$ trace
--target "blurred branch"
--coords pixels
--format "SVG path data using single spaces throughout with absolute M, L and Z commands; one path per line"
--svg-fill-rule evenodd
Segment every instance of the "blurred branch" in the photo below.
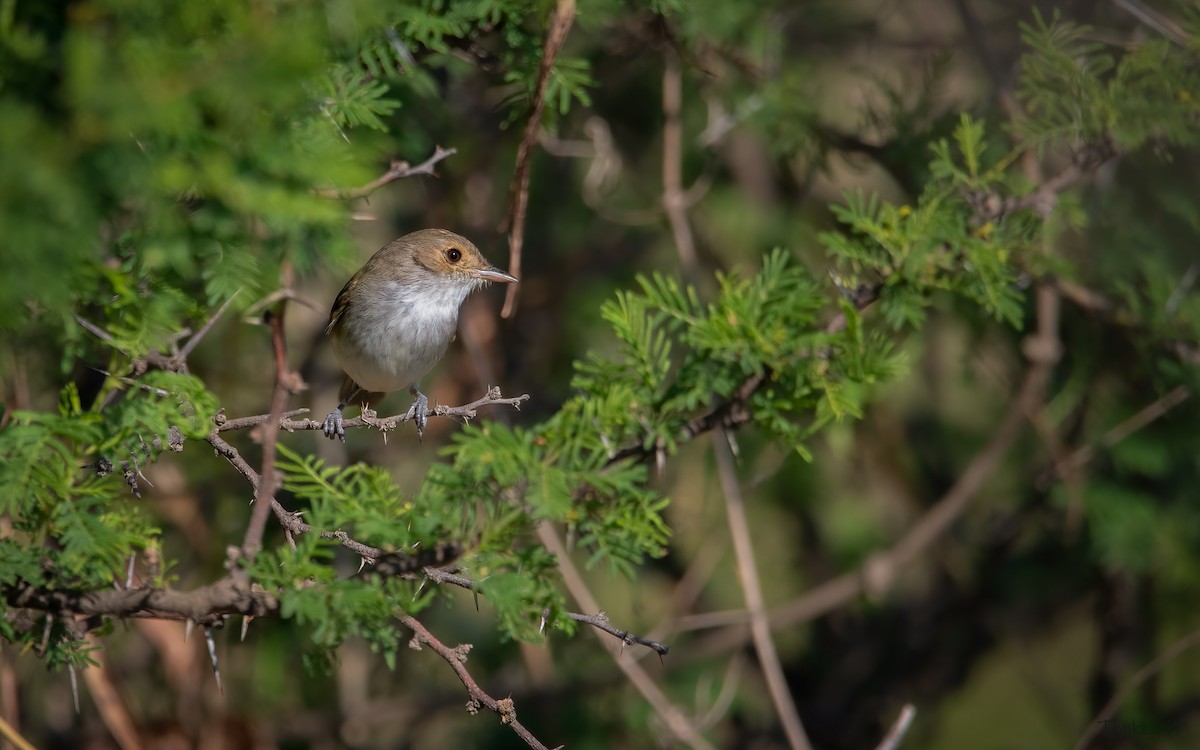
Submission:
M 538 138 L 547 88 L 554 63 L 574 20 L 576 9 L 576 0 L 558 0 L 550 18 L 534 93 L 530 115 L 517 151 L 515 171 L 510 186 L 510 196 L 506 220 L 508 224 L 510 259 L 509 273 L 520 279 L 524 229 L 528 200 L 529 174 L 532 149 Z M 508 286 L 501 315 L 505 318 L 511 317 L 515 312 L 518 285 L 512 284 Z
M 1190 398 L 1190 390 L 1184 386 L 1177 386 L 1165 395 L 1144 407 L 1136 413 L 1104 433 L 1102 437 L 1093 444 L 1082 446 L 1064 459 L 1061 463 L 1056 462 L 1052 476 L 1039 478 L 1038 485 L 1043 487 L 1054 479 L 1061 479 L 1066 474 L 1076 471 L 1094 458 L 1099 448 L 1111 448 L 1136 432 L 1144 428 Z
M 668 50 L 665 55 L 662 89 L 663 126 L 662 171 L 663 188 L 662 203 L 669 222 L 685 280 L 695 285 L 698 270 L 694 237 L 687 217 L 685 195 L 682 184 L 682 128 L 680 114 L 682 99 L 682 74 L 678 55 L 672 50 Z
M 17 750 L 36 750 L 33 745 L 27 742 L 8 721 L 0 716 L 0 737 L 2 737 L 14 745 Z
M 898 750 L 916 714 L 916 708 L 911 704 L 904 704 L 897 718 L 887 734 L 875 750 Z
M 448 663 L 465 687 L 471 700 L 467 704 L 468 713 L 476 714 L 480 706 L 488 708 L 499 716 L 502 724 L 510 726 L 517 735 L 535 750 L 550 750 L 538 740 L 517 720 L 515 706 L 511 698 L 496 700 L 482 690 L 464 666 L 471 644 L 463 644 L 455 648 L 449 648 L 437 639 L 418 621 L 410 615 L 400 615 L 397 620 L 415 633 L 410 645 L 414 650 L 420 650 L 422 645 L 427 645 L 431 648 Z
M 681 742 L 700 750 L 715 750 L 712 744 L 707 741 L 692 722 L 661 690 L 635 659 L 621 649 L 607 648 L 610 654 L 621 670 L 647 701 L 672 734 Z M 537 525 L 538 535 L 543 544 L 558 560 L 560 573 L 569 592 L 584 610 L 600 611 L 599 605 L 570 556 L 558 533 L 549 523 L 544 522 Z
M 762 592 L 743 500 L 736 476 L 731 451 L 727 443 L 728 435 L 722 433 L 714 436 L 713 447 L 719 479 L 723 492 L 731 536 L 737 562 L 737 571 L 749 616 L 753 640 L 772 701 L 792 750 L 808 750 L 811 746 L 806 735 L 787 682 L 771 633 L 765 601 Z
M 1094 718 L 1075 745 L 1075 750 L 1084 750 L 1112 719 L 1120 705 L 1142 684 L 1154 676 L 1179 656 L 1200 644 L 1200 628 L 1178 640 L 1151 662 L 1139 670 L 1118 690 L 1104 707 Z
M 315 188 L 312 192 L 321 197 L 336 199 L 349 200 L 366 197 L 387 184 L 409 177 L 419 175 L 437 176 L 433 168 L 439 162 L 457 153 L 455 148 L 445 149 L 437 145 L 433 154 L 423 162 L 414 166 L 403 160 L 393 160 L 390 164 L 388 170 L 373 180 L 359 187 L 343 189 L 339 188 Z

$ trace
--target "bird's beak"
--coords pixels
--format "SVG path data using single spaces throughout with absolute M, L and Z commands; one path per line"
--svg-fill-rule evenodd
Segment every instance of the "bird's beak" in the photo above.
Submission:
M 487 282 L 504 283 L 517 283 L 518 279 L 494 266 L 472 271 L 471 274 L 477 278 Z

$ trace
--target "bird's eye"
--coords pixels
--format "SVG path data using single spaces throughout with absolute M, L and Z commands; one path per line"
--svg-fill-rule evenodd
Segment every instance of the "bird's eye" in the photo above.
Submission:
M 452 247 L 445 250 L 445 256 L 450 263 L 457 263 L 461 259 L 462 255 L 461 251 L 456 248 Z

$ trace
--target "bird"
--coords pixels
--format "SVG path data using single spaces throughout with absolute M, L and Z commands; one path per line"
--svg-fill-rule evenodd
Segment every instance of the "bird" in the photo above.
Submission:
M 342 415 L 346 405 L 360 398 L 364 406 L 378 402 L 387 393 L 407 388 L 415 399 L 405 418 L 416 422 L 419 439 L 425 430 L 428 413 L 428 398 L 419 391 L 419 382 L 443 356 L 456 334 L 460 305 L 474 291 L 490 282 L 517 283 L 517 278 L 492 265 L 470 240 L 445 229 L 425 229 L 402 236 L 377 251 L 347 282 L 334 300 L 325 332 L 331 339 L 333 352 L 345 374 L 336 409 L 325 418 L 322 427 L 326 437 L 346 442 Z

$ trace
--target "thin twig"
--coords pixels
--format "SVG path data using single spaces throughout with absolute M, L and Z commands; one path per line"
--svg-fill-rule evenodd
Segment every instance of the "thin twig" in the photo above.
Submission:
M 242 289 L 237 289 L 222 305 L 201 327 L 195 334 L 191 336 L 178 353 L 179 357 L 185 360 L 195 348 L 203 339 L 240 293 Z
M 403 625 L 414 632 L 413 647 L 418 650 L 426 644 L 448 663 L 463 684 L 469 696 L 468 711 L 475 714 L 481 705 L 494 712 L 500 717 L 501 723 L 508 726 L 534 750 L 550 750 L 517 720 L 515 706 L 511 698 L 496 700 L 481 689 L 464 665 L 471 647 L 468 643 L 455 648 L 448 647 L 432 635 L 424 625 L 410 615 L 401 615 L 397 618 Z
M 911 725 L 916 713 L 915 705 L 911 704 L 905 704 L 889 731 L 878 745 L 876 750 L 897 750 L 900 746 Z
M 1200 629 L 1197 629 L 1174 643 L 1156 658 L 1133 675 L 1113 696 L 1088 726 L 1075 745 L 1075 750 L 1084 750 L 1095 736 L 1111 721 L 1120 705 L 1142 684 L 1152 677 L 1185 652 L 1200 645 Z
M 367 196 L 386 185 L 404 178 L 419 175 L 435 176 L 434 166 L 441 161 L 457 153 L 455 148 L 445 149 L 437 145 L 432 156 L 414 167 L 406 161 L 394 159 L 389 166 L 388 170 L 378 177 L 362 186 L 344 189 L 327 187 L 314 189 L 313 192 L 320 197 L 347 200 L 362 198 Z
M 1192 392 L 1185 386 L 1178 386 L 1166 394 L 1143 408 L 1106 432 L 1096 443 L 1083 446 L 1079 448 L 1053 467 L 1054 474 L 1058 479 L 1077 470 L 1093 459 L 1100 448 L 1112 448 L 1132 434 L 1144 428 L 1190 398 Z M 1042 486 L 1047 482 L 1041 481 Z
M 538 140 L 547 87 L 555 60 L 567 36 L 573 22 L 576 10 L 576 0 L 558 0 L 549 22 L 529 117 L 516 156 L 516 164 L 511 184 L 507 215 L 510 258 L 509 273 L 520 279 L 524 229 L 527 211 L 531 156 L 533 147 Z M 510 284 L 507 290 L 501 316 L 508 319 L 515 313 L 518 285 Z
M 670 652 L 670 647 L 657 641 L 634 634 L 628 631 L 619 629 L 613 626 L 606 613 L 601 612 L 591 615 L 573 612 L 567 612 L 566 614 L 570 619 L 590 625 L 617 638 L 627 645 L 642 645 L 656 652 L 661 656 L 665 656 Z
M 719 479 L 723 491 L 729 526 L 737 563 L 737 570 L 748 612 L 755 647 L 773 704 L 781 722 L 790 747 L 794 750 L 807 750 L 811 747 L 790 692 L 772 636 L 766 606 L 761 587 L 742 495 L 736 476 L 731 451 L 722 432 L 714 436 L 714 451 Z
M 590 625 L 619 639 L 627 645 L 642 645 L 663 656 L 669 653 L 671 647 L 660 642 L 614 627 L 605 612 L 590 615 L 569 611 L 564 613 L 570 619 Z M 450 570 L 432 566 L 423 568 L 421 576 L 437 583 L 454 585 L 475 593 L 481 593 L 476 582 L 472 579 Z M 417 578 L 417 574 L 404 574 L 404 578 Z
M 672 48 L 666 52 L 662 86 L 663 129 L 662 170 L 663 191 L 662 206 L 668 218 L 684 277 L 690 283 L 695 283 L 698 268 L 694 238 L 686 213 L 686 201 L 682 183 L 682 127 L 680 114 L 682 99 L 682 73 L 678 56 Z

